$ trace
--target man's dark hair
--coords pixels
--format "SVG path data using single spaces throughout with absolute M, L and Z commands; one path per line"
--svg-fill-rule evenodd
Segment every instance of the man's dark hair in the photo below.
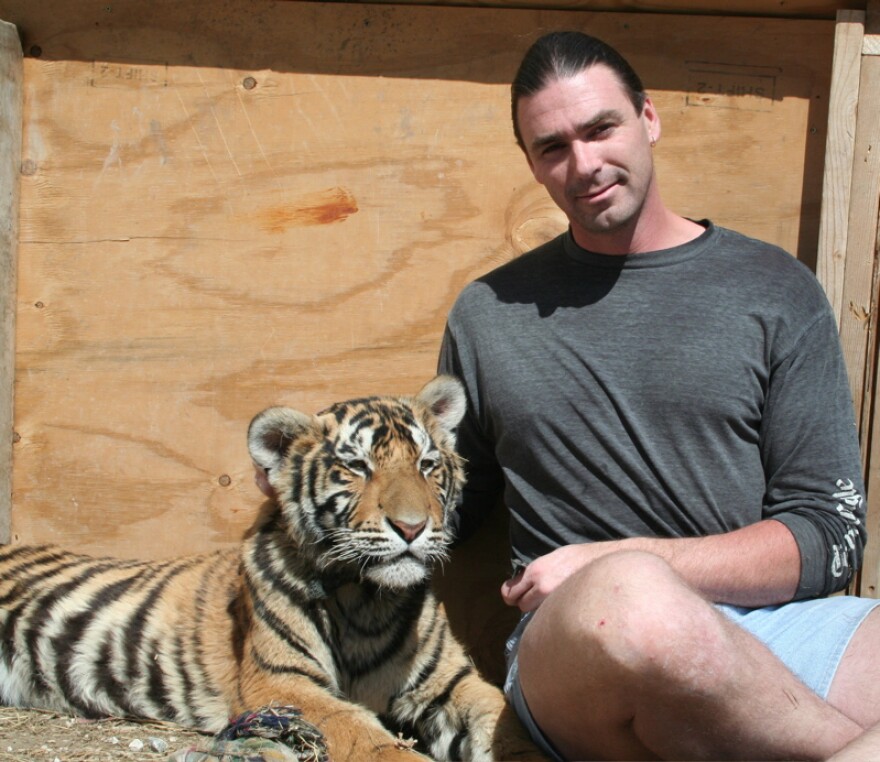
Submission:
M 517 119 L 517 107 L 520 98 L 535 94 L 553 81 L 572 77 L 596 64 L 604 64 L 614 72 L 623 86 L 637 113 L 642 113 L 646 95 L 640 78 L 625 58 L 610 45 L 592 36 L 576 31 L 550 32 L 539 38 L 526 52 L 511 86 L 511 104 L 514 133 L 520 148 L 526 150 Z

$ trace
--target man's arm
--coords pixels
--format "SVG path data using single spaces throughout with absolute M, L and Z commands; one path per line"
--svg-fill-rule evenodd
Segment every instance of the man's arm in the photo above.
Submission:
M 762 460 L 766 477 L 763 518 L 777 520 L 788 528 L 797 542 L 801 558 L 801 573 L 795 598 L 822 597 L 844 589 L 861 565 L 866 540 L 864 492 L 859 446 L 847 376 L 833 315 L 827 305 L 824 314 L 804 330 L 792 350 L 774 365 L 763 411 L 761 439 Z
M 753 607 L 776 604 L 791 600 L 796 590 L 800 576 L 800 554 L 794 535 L 781 523 L 771 519 L 727 533 L 697 538 L 664 539 L 640 538 L 570 545 L 558 549 L 534 561 L 519 575 L 503 584 L 502 595 L 506 603 L 526 611 L 535 609 L 546 597 L 569 577 L 597 558 L 618 551 L 634 550 L 652 553 L 661 557 L 692 587 L 711 601 Z
M 828 310 L 802 333 L 793 349 L 774 366 L 762 426 L 761 449 L 767 484 L 762 521 L 730 532 L 699 538 L 664 539 L 638 538 L 565 546 L 534 561 L 523 574 L 504 584 L 502 595 L 509 604 L 527 611 L 535 608 L 563 581 L 597 557 L 619 550 L 639 550 L 653 553 L 666 560 L 685 581 L 711 601 L 751 607 L 776 604 L 796 598 L 824 596 L 844 588 L 860 565 L 866 536 L 861 466 L 848 385 L 834 320 Z

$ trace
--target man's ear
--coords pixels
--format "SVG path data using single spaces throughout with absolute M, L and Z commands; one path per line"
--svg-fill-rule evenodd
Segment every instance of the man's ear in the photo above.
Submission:
M 535 169 L 534 164 L 530 155 L 529 154 L 527 149 L 523 146 L 522 150 L 524 154 L 528 166 L 534 178 L 535 175 Z
M 647 96 L 643 105 L 642 116 L 648 131 L 648 136 L 652 145 L 659 141 L 661 134 L 661 123 L 659 114 L 651 99 Z

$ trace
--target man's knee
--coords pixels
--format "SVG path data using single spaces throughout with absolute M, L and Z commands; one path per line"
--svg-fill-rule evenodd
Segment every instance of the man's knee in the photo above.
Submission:
M 652 554 L 635 551 L 623 551 L 600 558 L 571 578 L 548 598 L 538 611 L 523 638 L 521 661 L 560 659 L 571 667 L 575 661 L 613 671 L 620 679 L 628 675 L 641 681 L 654 677 L 664 681 L 672 680 L 699 684 L 709 673 L 716 679 L 724 675 L 729 650 L 728 625 L 714 608 L 682 582 L 664 560 Z
M 705 694 L 724 689 L 717 681 L 726 671 L 718 613 L 681 583 L 663 560 L 645 553 L 621 552 L 601 558 L 574 576 L 544 601 L 525 631 L 519 648 L 519 673 L 523 692 L 537 724 L 570 756 L 583 759 L 591 754 L 609 758 L 653 758 L 636 718 L 648 716 L 670 696 Z M 707 648 L 721 664 L 709 664 Z

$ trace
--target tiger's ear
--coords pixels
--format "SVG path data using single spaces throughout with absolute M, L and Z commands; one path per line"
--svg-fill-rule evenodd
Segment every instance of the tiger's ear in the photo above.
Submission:
M 308 431 L 316 432 L 320 429 L 313 417 L 295 410 L 283 407 L 272 407 L 261 412 L 251 421 L 248 431 L 248 446 L 251 457 L 256 465 L 267 471 L 277 467 L 282 461 L 292 441 Z
M 426 405 L 442 426 L 448 433 L 453 434 L 464 415 L 466 410 L 466 399 L 463 386 L 457 378 L 447 375 L 439 375 L 424 386 L 418 394 L 417 399 Z

